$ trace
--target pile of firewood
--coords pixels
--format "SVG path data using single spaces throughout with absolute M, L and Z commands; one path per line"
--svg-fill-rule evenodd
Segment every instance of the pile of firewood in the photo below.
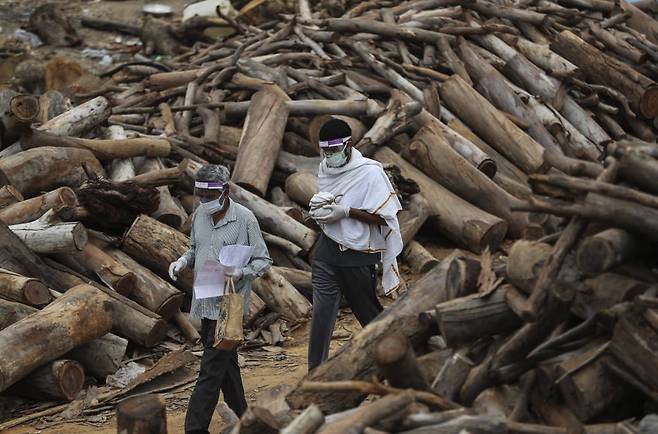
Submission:
M 75 95 L 72 109 L 54 92 L 30 96 L 22 88 L 1 91 L 0 212 L 0 348 L 11 348 L 0 355 L 0 391 L 11 393 L 36 389 L 50 397 L 73 399 L 88 375 L 102 379 L 119 369 L 128 345 L 151 348 L 164 340 L 174 322 L 190 341 L 198 335 L 186 317 L 194 277 L 189 269 L 174 283 L 167 276 L 168 265 L 188 249 L 194 174 L 204 163 L 226 164 L 232 171 L 231 198 L 255 212 L 276 266 L 255 282 L 247 324 L 254 327 L 250 338 L 277 345 L 287 325 L 308 319 L 311 309 L 310 260 L 319 229 L 308 217 L 307 204 L 317 190 L 318 128 L 332 115 L 350 123 L 357 149 L 384 164 L 405 206 L 399 217 L 405 248 L 402 259 L 419 278 L 381 316 L 287 394 L 287 401 L 254 406 L 232 430 L 241 432 L 313 433 L 324 423 L 323 432 L 567 433 L 585 426 L 588 433 L 649 433 L 658 426 L 648 418 L 640 429 L 635 422 L 658 407 L 658 297 L 652 255 L 658 235 L 658 83 L 658 26 L 655 3 L 599 0 L 521 0 L 513 4 L 486 0 L 324 1 L 312 6 L 301 0 L 296 11 L 281 10 L 276 21 L 258 22 L 224 16 L 199 21 L 194 36 L 174 30 L 194 26 L 148 20 L 150 48 L 170 56 L 166 61 L 136 58 L 101 73 L 107 82 L 92 93 Z M 203 36 L 203 23 L 233 27 L 236 35 L 217 41 Z M 439 261 L 420 241 L 430 241 L 461 249 Z M 123 31 L 117 23 L 83 19 L 83 25 Z M 338 414 L 378 394 L 384 397 Z

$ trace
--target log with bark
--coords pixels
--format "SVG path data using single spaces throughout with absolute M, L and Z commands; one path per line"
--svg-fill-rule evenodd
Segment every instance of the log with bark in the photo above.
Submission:
M 114 374 L 121 366 L 128 344 L 128 340 L 114 334 L 109 333 L 101 337 L 78 347 L 66 354 L 66 356 L 81 363 L 84 367 L 85 373 L 100 379 L 104 379 L 109 375 Z
M 71 209 L 75 207 L 77 203 L 77 197 L 74 191 L 68 187 L 60 187 L 60 188 L 33 198 L 19 201 L 4 208 L 0 209 L 0 220 L 9 225 L 13 225 L 30 222 L 38 219 L 48 211 L 53 210 L 56 214 L 65 209 Z
M 311 306 L 307 299 L 302 296 L 293 285 L 289 282 L 275 269 L 270 268 L 265 274 L 254 281 L 253 285 L 253 289 L 268 306 L 272 310 L 279 313 L 284 317 L 294 322 L 302 320 L 310 315 Z
M 65 359 L 60 359 L 49 363 L 31 373 L 30 376 L 14 385 L 8 392 L 10 393 L 28 397 L 34 399 L 39 399 L 48 398 L 52 400 L 62 400 L 71 401 L 75 399 L 83 388 L 85 377 L 85 371 L 82 365 L 75 360 Z
M 36 253 L 41 254 L 74 254 L 83 251 L 87 243 L 88 238 L 87 231 L 81 223 L 77 222 L 61 223 L 57 218 L 52 209 L 38 219 L 28 223 L 16 224 L 8 226 L 25 244 L 29 248 Z

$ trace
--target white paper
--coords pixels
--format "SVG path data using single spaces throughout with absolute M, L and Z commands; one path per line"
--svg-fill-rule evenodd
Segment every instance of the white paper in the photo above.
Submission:
M 194 287 L 194 294 L 196 299 L 199 299 L 222 296 L 224 293 L 224 266 L 219 262 L 209 258 L 195 274 Z
M 227 245 L 222 248 L 219 255 L 219 261 L 224 267 L 243 268 L 248 264 L 253 251 L 253 246 L 235 245 Z

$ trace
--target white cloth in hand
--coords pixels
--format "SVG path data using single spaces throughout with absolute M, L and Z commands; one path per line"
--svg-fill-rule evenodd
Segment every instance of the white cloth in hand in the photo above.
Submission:
M 309 206 L 311 213 L 316 210 L 322 209 L 322 208 L 327 205 L 333 204 L 337 201 L 334 195 L 328 192 L 319 192 L 314 195 L 309 202 Z
M 170 277 L 173 281 L 177 281 L 177 275 L 185 268 L 186 264 L 184 260 L 185 259 L 180 258 L 176 261 L 170 264 L 168 272 Z
M 327 224 L 332 223 L 345 218 L 349 217 L 349 212 L 350 208 L 348 207 L 337 204 L 330 205 L 325 205 L 320 209 L 326 211 L 314 219 L 319 223 L 322 224 Z

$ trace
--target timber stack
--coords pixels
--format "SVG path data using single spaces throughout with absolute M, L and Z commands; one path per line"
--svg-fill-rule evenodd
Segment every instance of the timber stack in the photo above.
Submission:
M 102 380 L 120 367 L 128 347 L 153 348 L 170 337 L 172 324 L 191 342 L 199 335 L 184 313 L 189 304 L 194 278 L 188 269 L 175 283 L 167 277 L 167 267 L 189 247 L 195 172 L 206 163 L 228 165 L 232 170 L 231 198 L 255 212 L 276 266 L 255 282 L 247 325 L 256 330 L 249 336 L 264 346 L 279 343 L 282 325 L 305 321 L 311 314 L 310 262 L 319 228 L 307 219 L 309 198 L 317 192 L 318 130 L 327 118 L 338 117 L 351 124 L 356 149 L 384 164 L 404 204 L 399 217 L 405 248 L 401 258 L 414 278 L 382 314 L 284 396 L 286 410 L 257 404 L 226 433 L 339 433 L 352 432 L 564 434 L 574 432 L 605 434 L 658 432 L 658 356 L 658 275 L 654 272 L 658 230 L 658 9 L 653 1 L 563 0 L 430 0 L 390 1 L 300 0 L 291 5 L 278 2 L 249 2 L 237 17 L 195 17 L 188 21 L 148 19 L 143 28 L 83 17 L 82 26 L 142 35 L 146 55 L 161 55 L 161 62 L 139 55 L 99 74 L 106 82 L 91 92 L 68 95 L 75 105 L 54 104 L 56 91 L 37 96 L 25 79 L 0 92 L 0 348 L 12 348 L 0 354 L 0 392 L 24 394 L 33 389 L 58 400 L 74 399 L 88 375 Z M 231 28 L 235 34 L 214 40 L 202 32 L 213 27 Z M 431 253 L 437 244 L 454 250 L 448 254 Z

